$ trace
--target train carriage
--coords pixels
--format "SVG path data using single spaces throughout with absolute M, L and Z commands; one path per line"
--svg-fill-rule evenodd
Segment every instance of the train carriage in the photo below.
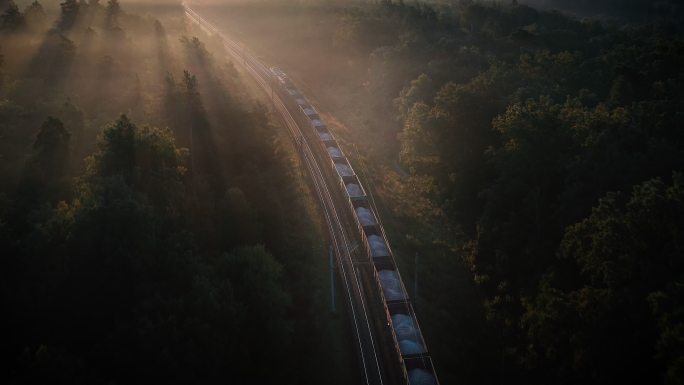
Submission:
M 340 180 L 346 177 L 356 176 L 355 172 L 345 157 L 344 159 L 340 159 L 336 160 L 331 159 L 332 168 L 337 174 Z
M 327 130 L 327 127 L 323 121 L 319 119 L 311 119 L 310 121 L 310 125 L 314 130 L 319 132 L 322 131 Z
M 329 132 L 325 126 L 322 127 L 316 130 L 316 134 L 317 132 L 320 141 L 324 143 L 332 141 L 335 141 L 334 136 Z
M 405 302 L 409 300 L 407 292 L 403 284 L 399 271 L 393 261 L 390 263 L 380 260 L 374 262 L 375 269 L 374 270 L 375 276 L 382 293 L 384 300 L 387 304 L 398 302 Z
M 329 140 L 325 142 L 321 142 L 323 148 L 328 155 L 334 162 L 339 161 L 345 161 L 347 160 L 344 154 L 335 140 Z
M 403 358 L 418 357 L 428 354 L 426 346 L 411 304 L 408 302 L 396 302 L 387 304 L 390 323 L 396 343 Z
M 314 108 L 313 106 L 309 105 L 303 105 L 299 106 L 300 110 L 309 120 L 320 119 L 320 117 L 318 113 Z
M 350 206 L 356 222 L 359 233 L 362 234 L 364 233 L 364 228 L 378 226 L 378 222 L 376 217 L 374 213 L 368 200 L 362 201 L 351 201 Z
M 275 80 L 281 87 L 286 88 L 295 87 L 289 78 L 283 71 L 276 67 L 271 67 L 273 68 L 270 68 L 271 73 L 275 79 Z
M 371 228 L 364 228 L 362 233 L 362 237 L 365 241 L 366 250 L 371 259 L 374 260 L 377 258 L 386 257 L 393 257 L 388 246 L 386 241 L 379 226 L 375 226 Z
M 407 378 L 406 378 L 409 385 L 438 385 L 438 381 L 434 369 L 432 360 L 430 356 L 421 356 L 423 357 L 408 358 L 404 358 L 404 365 Z
M 362 200 L 366 199 L 366 194 L 356 174 L 351 176 L 345 176 L 340 179 L 340 183 L 342 190 L 345 194 L 346 198 L 351 201 L 358 200 Z

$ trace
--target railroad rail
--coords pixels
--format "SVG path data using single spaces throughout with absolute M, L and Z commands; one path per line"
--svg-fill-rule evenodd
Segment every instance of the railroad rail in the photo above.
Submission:
M 207 33 L 219 37 L 234 62 L 242 67 L 271 99 L 291 138 L 299 149 L 302 162 L 311 177 L 311 181 L 323 212 L 350 316 L 364 383 L 368 385 L 400 383 L 414 385 L 438 385 L 438 381 L 412 306 L 398 270 L 383 228 L 372 200 L 368 200 L 365 190 L 340 148 L 314 108 L 294 86 L 285 73 L 276 68 L 269 68 L 242 44 L 219 31 L 216 27 L 184 3 L 185 15 Z M 353 245 L 357 235 L 363 245 L 363 253 Z M 385 319 L 377 319 L 377 308 L 381 308 Z M 369 273 L 375 284 L 369 284 Z M 364 270 L 364 264 L 372 268 Z

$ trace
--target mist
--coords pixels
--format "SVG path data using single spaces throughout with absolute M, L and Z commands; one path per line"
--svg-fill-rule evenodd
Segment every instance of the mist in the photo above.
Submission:
M 0 0 L 0 256 L 3 353 L 8 383 L 61 382 L 97 384 L 131 383 L 388 384 L 531 384 L 682 383 L 684 369 L 683 321 L 684 157 L 684 40 L 682 4 L 673 0 L 362 1 L 322 0 Z
M 139 382 L 154 378 L 171 383 L 239 381 L 321 383 L 324 373 L 312 371 L 301 379 L 303 363 L 334 361 L 315 341 L 343 344 L 311 315 L 322 313 L 324 283 L 315 280 L 327 263 L 313 259 L 321 241 L 309 216 L 289 214 L 289 210 L 306 212 L 305 198 L 297 193 L 302 177 L 292 160 L 293 149 L 263 103 L 233 64 L 220 41 L 188 22 L 178 2 L 63 1 L 58 8 L 54 3 L 2 4 L 0 30 L 0 254 L 9 258 L 2 263 L 1 304 L 12 315 L 2 320 L 9 333 L 4 336 L 3 354 L 13 358 L 5 377 L 11 382 Z M 337 354 L 341 373 L 349 352 Z M 345 368 L 340 381 L 355 375 Z

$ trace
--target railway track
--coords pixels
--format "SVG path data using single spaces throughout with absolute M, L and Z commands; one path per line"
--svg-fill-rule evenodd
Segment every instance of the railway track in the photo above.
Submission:
M 227 51 L 235 63 L 241 66 L 256 82 L 263 91 L 272 98 L 273 105 L 284 123 L 290 137 L 299 148 L 302 161 L 311 177 L 312 184 L 322 207 L 331 242 L 336 259 L 336 263 L 349 310 L 363 376 L 362 383 L 369 385 L 380 385 L 393 383 L 392 376 L 388 377 L 385 363 L 388 359 L 377 346 L 376 330 L 378 323 L 370 319 L 369 302 L 364 288 L 363 279 L 354 261 L 353 232 L 348 231 L 349 226 L 344 217 L 348 215 L 346 204 L 342 203 L 336 193 L 337 183 L 331 183 L 328 173 L 323 170 L 330 166 L 320 164 L 304 132 L 295 118 L 299 111 L 291 111 L 277 93 L 273 92 L 270 69 L 253 54 L 248 51 L 245 46 L 223 34 L 214 26 L 187 5 L 184 6 L 187 17 L 208 33 L 220 37 Z

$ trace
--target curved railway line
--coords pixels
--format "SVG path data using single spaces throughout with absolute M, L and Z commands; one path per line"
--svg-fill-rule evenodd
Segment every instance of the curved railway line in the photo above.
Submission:
M 421 385 L 439 384 L 410 302 L 393 259 L 390 247 L 372 201 L 367 199 L 363 187 L 352 170 L 353 181 L 339 173 L 338 164 L 345 164 L 351 167 L 313 108 L 291 83 L 285 74 L 276 69 L 269 68 L 241 44 L 222 33 L 214 26 L 187 5 L 183 4 L 186 16 L 206 32 L 219 37 L 235 63 L 242 66 L 264 92 L 269 95 L 293 142 L 298 146 L 301 159 L 311 177 L 311 181 L 322 208 L 350 316 L 364 383 L 368 385 L 401 384 Z M 382 274 L 395 276 L 398 281 L 397 291 L 402 299 L 391 298 L 394 294 L 384 285 Z M 360 206 L 378 222 L 371 226 L 360 223 Z M 364 199 L 349 195 L 347 182 L 356 185 Z M 384 244 L 386 255 L 379 256 L 374 252 L 378 241 Z M 363 244 L 363 249 L 353 246 L 358 238 Z M 324 131 L 330 140 L 325 141 L 319 135 Z M 335 153 L 330 153 L 331 142 Z M 408 334 L 408 339 L 400 339 Z M 415 342 L 415 346 L 406 344 Z

